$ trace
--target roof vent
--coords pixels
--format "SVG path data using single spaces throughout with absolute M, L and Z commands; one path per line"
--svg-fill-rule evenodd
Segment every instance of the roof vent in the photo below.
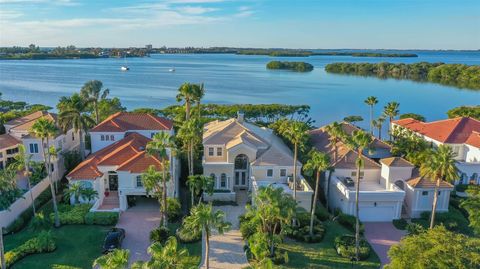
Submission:
M 244 121 L 244 112 L 242 111 L 238 111 L 237 114 L 237 118 L 238 122 L 243 123 Z

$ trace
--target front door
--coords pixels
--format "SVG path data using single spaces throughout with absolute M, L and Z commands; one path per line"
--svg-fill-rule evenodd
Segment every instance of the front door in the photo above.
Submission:
M 235 185 L 241 187 L 246 187 L 247 183 L 247 172 L 245 171 L 235 171 Z
M 117 191 L 118 189 L 118 175 L 109 175 L 109 191 Z

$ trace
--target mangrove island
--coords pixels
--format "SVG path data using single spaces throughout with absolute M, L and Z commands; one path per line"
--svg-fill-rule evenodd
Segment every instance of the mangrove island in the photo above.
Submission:
M 313 65 L 310 64 L 305 62 L 298 62 L 278 61 L 270 61 L 266 66 L 267 69 L 276 69 L 289 70 L 299 72 L 309 72 L 313 70 L 314 69 Z

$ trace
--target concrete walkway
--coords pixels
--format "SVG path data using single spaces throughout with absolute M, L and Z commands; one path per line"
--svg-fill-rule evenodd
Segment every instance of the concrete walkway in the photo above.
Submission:
M 232 224 L 232 229 L 228 232 L 220 235 L 215 232 L 210 238 L 210 269 L 241 269 L 249 266 L 249 264 L 243 249 L 245 243 L 242 238 L 239 228 L 239 224 L 238 217 L 245 212 L 245 206 L 247 198 L 246 192 L 237 192 L 237 200 L 238 206 L 216 206 L 214 210 L 222 210 L 226 215 L 226 220 Z M 202 268 L 206 268 L 205 257 L 205 251 L 202 252 Z M 205 238 L 203 238 L 203 250 L 205 250 Z
M 390 262 L 387 253 L 391 246 L 398 243 L 402 237 L 406 235 L 407 232 L 396 229 L 391 222 L 365 222 L 365 232 L 364 234 L 367 240 L 370 244 L 379 257 L 381 261 L 382 267 Z
M 159 206 L 157 202 L 152 199 L 150 200 L 139 201 L 137 205 L 130 208 L 121 214 L 117 226 L 126 230 L 126 236 L 122 244 L 122 248 L 130 250 L 130 256 L 129 265 L 136 261 L 146 261 L 150 259 L 150 255 L 147 253 L 147 249 L 150 245 L 150 241 L 149 237 L 150 231 L 159 226 L 160 220 Z

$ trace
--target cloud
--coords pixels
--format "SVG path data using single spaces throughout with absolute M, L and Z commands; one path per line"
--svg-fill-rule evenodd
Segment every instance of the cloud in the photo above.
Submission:
M 198 6 L 184 6 L 186 7 L 182 7 L 178 8 L 178 11 L 188 14 L 202 14 L 217 11 L 220 9 L 216 8 L 209 8 Z
M 13 10 L 0 10 L 0 21 L 15 19 L 20 17 L 24 14 L 23 13 Z
M 238 18 L 241 18 L 248 17 L 252 16 L 255 12 L 251 7 L 247 6 L 240 6 L 239 8 L 238 6 L 238 11 L 234 16 Z

